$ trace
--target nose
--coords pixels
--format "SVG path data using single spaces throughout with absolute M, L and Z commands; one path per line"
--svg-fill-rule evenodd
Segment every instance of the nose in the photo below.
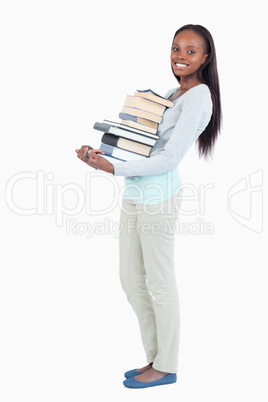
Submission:
M 185 58 L 182 54 L 181 55 L 177 55 L 177 59 L 180 60 L 184 60 Z

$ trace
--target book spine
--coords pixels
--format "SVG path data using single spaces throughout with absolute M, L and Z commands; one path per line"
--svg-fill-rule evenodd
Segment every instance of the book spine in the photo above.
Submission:
M 94 129 L 105 132 L 108 131 L 109 131 L 110 125 L 105 123 L 94 122 L 96 123 L 93 125 L 93 129 Z
M 162 119 L 161 116 L 139 109 L 130 107 L 124 106 L 122 110 L 121 109 L 121 113 L 125 113 L 130 114 L 135 116 L 144 118 L 152 121 L 158 123 L 160 123 Z
M 124 113 L 119 113 L 119 118 L 121 118 L 121 120 L 128 121 L 130 121 L 142 127 L 141 130 L 145 131 L 149 129 L 156 130 L 157 132 L 158 124 L 159 123 L 156 123 L 147 119 L 141 118 Z
M 114 146 L 118 146 L 118 141 L 120 137 L 117 136 L 112 134 L 105 133 L 105 135 L 104 133 L 101 139 L 101 143 L 102 142 L 108 145 Z
M 103 151 L 109 156 L 111 156 L 116 157 L 114 156 L 113 155 L 114 147 L 104 143 L 101 143 L 100 148 Z M 126 161 L 126 159 L 121 158 L 122 160 Z
M 131 120 L 135 122 L 137 122 L 138 118 L 139 117 L 135 116 L 125 113 L 119 113 L 119 118 L 123 120 Z
M 140 158 L 148 158 L 148 156 L 145 156 L 140 154 L 115 147 L 102 143 L 101 144 L 100 149 L 102 150 L 109 155 L 111 155 L 127 161 L 128 160 L 132 160 Z

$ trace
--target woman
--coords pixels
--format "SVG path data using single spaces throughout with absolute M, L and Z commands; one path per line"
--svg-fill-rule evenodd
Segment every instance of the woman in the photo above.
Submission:
M 80 150 L 76 150 L 77 156 L 91 167 L 100 169 L 117 176 L 125 176 L 126 185 L 123 196 L 120 220 L 120 279 L 126 295 L 138 318 L 144 348 L 148 364 L 140 369 L 131 370 L 125 373 L 126 378 L 124 385 L 131 388 L 142 388 L 173 383 L 177 380 L 179 341 L 179 304 L 174 265 L 174 249 L 175 227 L 178 216 L 181 194 L 181 183 L 177 167 L 192 144 L 197 141 L 200 155 L 206 157 L 211 153 L 220 130 L 221 118 L 221 110 L 220 93 L 215 48 L 212 36 L 207 29 L 199 25 L 185 25 L 176 32 L 173 39 L 171 53 L 171 65 L 173 73 L 180 84 L 179 88 L 169 91 L 165 96 L 175 104 L 172 108 L 166 109 L 158 129 L 159 139 L 151 150 L 150 158 L 112 164 L 100 155 L 103 151 L 83 145 Z

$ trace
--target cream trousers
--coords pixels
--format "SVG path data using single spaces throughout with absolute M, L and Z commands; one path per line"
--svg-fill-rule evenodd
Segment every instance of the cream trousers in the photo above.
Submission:
M 182 193 L 180 190 L 176 195 L 164 202 L 154 205 L 145 205 L 123 198 L 120 219 L 120 238 L 119 242 L 120 260 L 120 280 L 129 302 L 137 316 L 140 328 L 142 340 L 148 363 L 152 363 L 155 369 L 163 372 L 176 373 L 178 366 L 180 319 L 178 294 L 175 274 L 174 259 L 174 245 L 178 216 Z

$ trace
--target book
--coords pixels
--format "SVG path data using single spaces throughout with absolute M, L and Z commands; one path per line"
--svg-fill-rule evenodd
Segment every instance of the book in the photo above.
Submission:
M 166 108 L 167 107 L 151 100 L 142 97 L 136 96 L 132 96 L 128 95 L 124 103 L 124 106 L 143 110 L 144 111 L 152 113 L 162 117 L 164 112 Z
M 171 101 L 159 95 L 150 89 L 146 89 L 148 90 L 137 90 L 134 95 L 135 96 L 144 98 L 155 102 L 163 105 L 167 107 L 173 107 L 174 105 L 175 104 Z
M 121 122 L 116 122 L 104 119 L 103 122 L 95 122 L 93 128 L 104 133 L 101 139 L 100 149 L 105 152 L 102 156 L 111 162 L 118 161 L 123 162 L 145 158 L 150 158 L 150 153 L 152 148 L 160 137 L 157 133 L 159 123 L 161 122 L 163 115 L 167 107 L 173 107 L 174 103 L 149 89 L 147 90 L 136 90 L 134 96 L 127 95 L 122 109 L 119 115 Z
M 108 156 L 113 156 L 116 158 L 123 159 L 121 160 L 128 161 L 140 159 L 147 158 L 147 156 L 142 155 L 132 152 L 115 147 L 101 142 L 100 149 L 105 152 Z
M 156 134 L 152 134 L 140 129 L 130 128 L 131 127 L 121 126 L 123 125 L 119 122 L 117 122 L 110 120 L 104 119 L 103 122 L 123 129 L 127 131 L 136 132 L 134 133 L 141 134 L 147 136 L 151 138 L 154 138 L 159 139 L 159 136 Z
M 114 163 L 123 163 L 126 161 L 118 158 L 114 158 L 116 157 L 105 154 L 101 154 L 99 153 L 100 156 L 104 158 L 109 162 L 113 164 Z M 96 168 L 97 171 L 102 171 L 102 169 Z
M 112 134 L 104 133 L 101 139 L 101 142 L 106 144 L 120 148 L 137 153 L 148 156 L 152 147 L 144 144 L 138 143 L 138 142 L 119 137 Z
M 150 129 L 152 129 L 157 131 L 158 127 L 158 123 L 145 119 L 135 116 L 130 115 L 125 113 L 119 113 L 119 118 L 123 120 L 124 121 L 129 121 L 134 122 L 143 128 L 140 129 L 146 131 Z
M 157 123 L 160 123 L 162 119 L 162 117 L 153 113 L 149 112 L 139 109 L 131 107 L 124 106 L 121 111 L 121 113 L 124 113 L 150 120 Z
M 155 145 L 157 139 L 159 139 L 159 136 L 155 135 L 156 134 L 144 133 L 139 130 L 132 131 L 132 129 L 128 128 L 127 129 L 119 123 L 113 122 L 106 120 L 105 119 L 103 123 L 97 122 L 94 124 L 93 128 L 102 132 L 116 135 L 120 137 L 126 138 L 144 144 L 151 146 Z
M 125 162 L 125 160 L 117 158 L 113 156 L 106 154 L 100 154 L 99 152 L 99 155 L 103 157 L 111 163 L 124 162 Z M 99 170 L 101 169 L 96 169 Z
M 157 129 L 152 128 L 148 126 L 145 126 L 130 120 L 126 120 L 122 119 L 121 122 L 121 124 L 127 126 L 139 129 L 139 128 L 143 130 L 148 132 L 149 133 L 155 134 L 157 133 Z

